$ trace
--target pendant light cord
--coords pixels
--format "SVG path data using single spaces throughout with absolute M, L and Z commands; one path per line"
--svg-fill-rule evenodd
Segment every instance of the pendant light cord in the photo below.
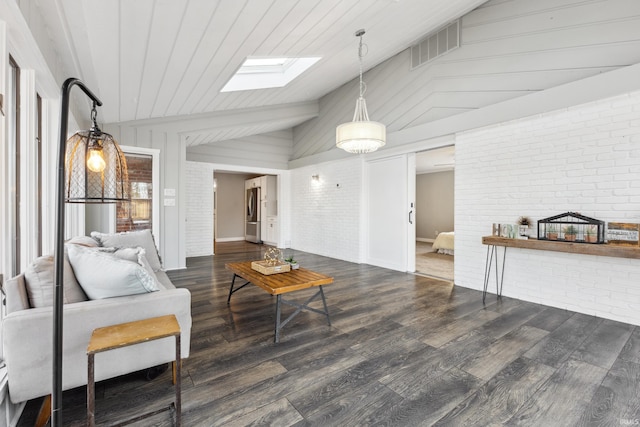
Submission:
M 363 44 L 363 36 L 366 32 L 364 30 L 360 30 L 355 34 L 360 38 L 358 51 L 359 63 L 359 94 L 360 98 L 363 98 L 366 91 L 366 84 L 363 80 L 363 58 L 366 53 L 363 53 L 363 48 L 368 51 L 368 48 L 366 44 Z

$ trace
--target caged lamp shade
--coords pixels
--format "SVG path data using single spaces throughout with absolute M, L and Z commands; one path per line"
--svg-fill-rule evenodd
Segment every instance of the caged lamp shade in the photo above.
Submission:
M 90 130 L 77 132 L 66 141 L 65 202 L 70 203 L 108 203 L 129 199 L 129 184 L 127 167 L 124 155 L 111 134 L 103 133 L 95 126 Z

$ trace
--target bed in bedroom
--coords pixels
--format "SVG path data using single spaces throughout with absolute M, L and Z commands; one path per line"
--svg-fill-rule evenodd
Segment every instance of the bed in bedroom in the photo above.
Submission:
M 443 232 L 439 233 L 434 242 L 432 246 L 433 251 L 436 252 L 450 255 L 454 255 L 454 231 L 450 232 Z

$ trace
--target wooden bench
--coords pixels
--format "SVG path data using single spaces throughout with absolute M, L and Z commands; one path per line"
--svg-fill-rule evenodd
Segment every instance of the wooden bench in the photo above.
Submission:
M 169 407 L 143 414 L 119 424 L 124 425 L 155 415 L 169 409 L 175 408 L 175 426 L 181 426 L 181 366 L 180 327 L 175 315 L 168 315 L 94 329 L 87 349 L 88 363 L 87 406 L 87 426 L 95 427 L 95 401 L 94 356 L 98 353 L 155 340 L 175 336 L 176 358 L 173 367 L 175 390 L 176 395 L 175 400 Z

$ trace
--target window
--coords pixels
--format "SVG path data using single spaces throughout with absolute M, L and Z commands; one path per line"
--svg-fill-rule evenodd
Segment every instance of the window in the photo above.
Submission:
M 125 153 L 131 189 L 131 202 L 116 202 L 116 232 L 148 229 L 152 229 L 153 224 L 152 220 L 153 216 L 153 156 L 147 155 Z
M 13 58 L 9 56 L 10 72 L 10 79 L 9 86 L 10 98 L 8 104 L 8 128 L 9 160 L 8 164 L 9 170 L 9 207 L 8 211 L 9 215 L 11 246 L 11 275 L 14 276 L 20 272 L 20 235 L 21 231 L 20 222 L 20 153 L 20 72 L 20 68 Z
M 320 57 L 264 57 L 256 58 L 248 57 L 238 70 L 225 85 L 220 92 L 227 92 L 269 88 L 283 87 L 300 75 L 322 58 Z

